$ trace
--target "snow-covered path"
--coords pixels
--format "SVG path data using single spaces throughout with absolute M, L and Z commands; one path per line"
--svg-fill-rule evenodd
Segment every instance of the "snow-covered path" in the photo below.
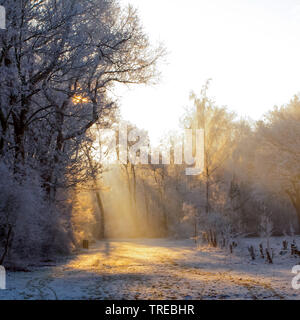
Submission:
M 83 251 L 79 254 L 56 266 L 39 268 L 31 272 L 7 273 L 7 290 L 0 290 L 0 299 L 282 299 L 287 298 L 300 299 L 300 292 L 292 289 L 291 284 L 292 277 L 291 270 L 294 262 L 281 263 L 270 265 L 260 262 L 252 262 L 249 258 L 236 255 L 230 256 L 221 250 L 203 247 L 197 250 L 191 241 L 151 240 L 126 240 L 122 241 L 98 242 L 89 251 Z

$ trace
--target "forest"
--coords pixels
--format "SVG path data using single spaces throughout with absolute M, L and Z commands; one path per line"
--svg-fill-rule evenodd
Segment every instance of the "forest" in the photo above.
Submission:
M 152 144 L 147 131 L 121 116 L 119 103 L 112 93 L 117 86 L 147 85 L 159 83 L 159 63 L 169 55 L 163 45 L 153 45 L 144 30 L 136 10 L 131 5 L 124 9 L 116 0 L 21 0 L 0 0 L 6 11 L 6 29 L 0 30 L 0 264 L 11 270 L 23 270 L 34 262 L 43 261 L 72 254 L 81 248 L 84 240 L 94 243 L 111 239 L 189 239 L 196 244 L 233 252 L 240 239 L 282 237 L 293 239 L 300 231 L 300 99 L 298 93 L 283 105 L 275 106 L 258 121 L 241 117 L 227 107 L 222 106 L 209 95 L 210 81 L 198 84 L 200 92 L 193 92 L 186 98 L 189 106 L 178 120 L 178 130 L 162 136 L 159 145 Z M 186 175 L 186 169 L 194 167 L 194 163 L 177 163 L 175 157 L 185 157 L 178 149 L 184 141 L 185 132 L 192 129 L 193 154 L 196 158 L 196 129 L 204 131 L 203 171 L 196 175 Z M 119 128 L 123 123 L 128 130 L 128 139 L 125 143 L 131 157 L 123 158 Z M 111 132 L 116 140 L 116 157 L 110 154 L 110 138 L 106 132 Z M 271 249 L 268 242 L 262 252 L 272 264 Z M 260 249 L 249 246 L 245 254 L 255 258 L 255 251 Z M 146 153 L 147 164 L 141 160 Z M 299 252 L 294 241 L 294 253 Z

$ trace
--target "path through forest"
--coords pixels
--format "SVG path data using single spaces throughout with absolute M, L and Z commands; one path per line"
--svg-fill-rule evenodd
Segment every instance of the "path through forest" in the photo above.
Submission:
M 7 290 L 0 290 L 0 299 L 164 299 L 281 299 L 287 298 L 299 299 L 299 293 L 291 288 L 291 267 L 288 263 L 270 266 L 264 263 L 253 263 L 246 257 L 235 255 L 228 255 L 222 250 L 203 247 L 196 249 L 192 241 L 150 240 L 117 240 L 119 241 L 98 242 L 88 251 L 83 250 L 77 255 L 55 266 L 40 267 L 30 272 L 8 273 L 7 278 Z

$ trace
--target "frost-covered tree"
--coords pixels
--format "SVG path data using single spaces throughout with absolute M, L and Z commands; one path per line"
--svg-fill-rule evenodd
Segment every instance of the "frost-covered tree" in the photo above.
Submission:
M 193 129 L 200 128 L 204 128 L 204 172 L 199 178 L 200 182 L 203 187 L 202 193 L 205 199 L 205 212 L 208 214 L 216 208 L 220 199 L 214 198 L 215 191 L 220 190 L 224 184 L 224 171 L 226 163 L 231 156 L 235 145 L 235 126 L 234 122 L 235 114 L 229 111 L 224 107 L 217 106 L 214 101 L 207 97 L 206 93 L 207 89 L 206 85 L 202 90 L 199 98 L 195 93 L 191 93 L 191 99 L 196 109 L 185 117 L 184 122 L 188 127 Z
M 89 178 L 89 165 L 85 154 L 81 150 L 82 146 L 91 143 L 88 131 L 96 124 L 106 128 L 111 125 L 116 107 L 114 103 L 108 96 L 108 90 L 112 89 L 115 83 L 131 84 L 147 83 L 156 77 L 156 63 L 163 52 L 162 48 L 152 49 L 146 36 L 143 32 L 136 11 L 131 7 L 121 8 L 116 0 L 24 0 L 20 1 L 10 0 L 0 0 L 0 4 L 7 8 L 6 30 L 0 30 L 0 162 L 4 162 L 20 185 L 31 175 L 32 170 L 37 174 L 43 194 L 49 204 L 54 204 L 58 199 L 60 204 L 67 199 L 67 189 Z
M 266 121 L 258 123 L 257 136 L 259 140 L 259 146 L 257 157 L 257 168 L 263 180 L 263 184 L 267 190 L 271 191 L 283 198 L 288 198 L 294 208 L 297 215 L 300 227 L 300 166 L 299 162 L 300 156 L 300 105 L 299 98 L 296 96 L 289 104 L 280 108 L 276 108 L 267 115 Z

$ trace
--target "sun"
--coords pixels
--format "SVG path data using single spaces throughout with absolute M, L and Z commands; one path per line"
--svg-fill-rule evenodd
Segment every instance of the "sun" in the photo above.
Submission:
M 72 101 L 74 104 L 87 103 L 89 102 L 89 99 L 85 97 L 78 95 L 76 95 L 72 97 Z

